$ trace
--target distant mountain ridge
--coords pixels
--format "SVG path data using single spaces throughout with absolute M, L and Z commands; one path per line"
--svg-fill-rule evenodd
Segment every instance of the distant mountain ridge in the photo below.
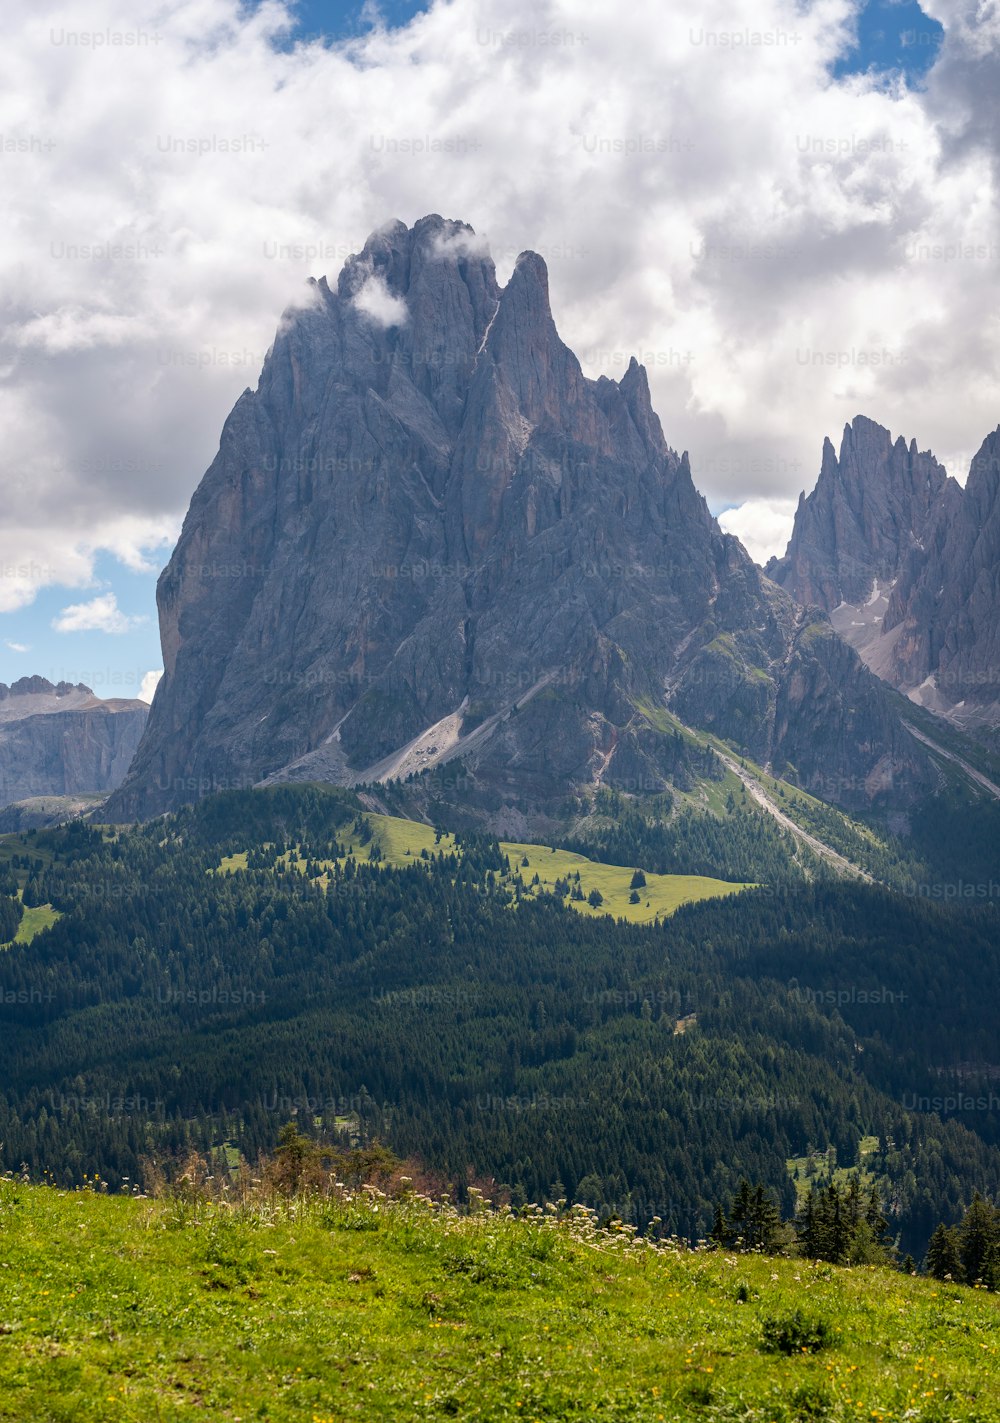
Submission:
M 27 676 L 9 685 L 0 682 L 0 807 L 38 797 L 70 797 L 106 793 L 117 787 L 125 776 L 145 726 L 149 708 L 143 701 L 125 699 L 101 700 L 88 686 L 63 681 L 56 684 L 41 676 Z
M 884 626 L 891 656 L 891 681 L 914 689 L 913 696 L 965 726 L 1000 727 L 1000 427 L 985 439 L 973 461 L 960 502 L 936 528 L 919 555 L 908 558 L 888 605 Z
M 0 715 L 4 714 L 5 706 L 9 704 L 15 710 L 20 698 L 31 697 L 38 699 L 45 698 L 56 698 L 65 706 L 95 697 L 93 691 L 83 683 L 74 684 L 64 681 L 54 684 L 46 678 L 36 675 L 27 675 L 10 684 L 0 682 Z
M 759 571 L 737 540 L 721 531 L 694 485 L 688 458 L 669 448 L 652 407 L 645 370 L 633 360 L 621 379 L 587 379 L 554 328 L 543 259 L 526 251 L 502 289 L 484 245 L 467 225 L 430 216 L 409 227 L 394 221 L 372 235 L 334 283 L 313 282 L 308 305 L 285 314 L 255 392 L 245 391 L 226 422 L 218 454 L 198 489 L 157 592 L 165 671 L 134 766 L 108 811 L 121 819 L 150 816 L 211 791 L 285 778 L 369 783 L 455 762 L 462 798 L 498 815 L 507 806 L 529 813 L 599 784 L 652 792 L 669 784 L 678 747 L 657 722 L 658 708 L 744 746 L 757 760 L 804 778 L 822 775 L 836 799 L 865 806 L 888 790 L 905 801 L 933 782 L 924 749 L 910 737 L 882 688 L 819 613 L 805 613 Z
M 767 563 L 767 574 L 802 604 L 818 604 L 877 674 L 921 704 L 965 727 L 1000 726 L 1000 429 L 988 436 L 974 460 L 964 490 L 932 456 L 900 438 L 893 442 L 888 430 L 861 416 L 845 428 L 839 460 L 827 439 L 815 490 L 800 499 L 787 552 Z
M 895 582 L 910 551 L 922 544 L 944 512 L 961 499 L 961 489 L 929 451 L 920 452 L 914 439 L 909 444 L 900 436 L 894 442 L 888 430 L 862 415 L 844 427 L 839 458 L 830 439 L 824 441 L 820 473 L 813 492 L 801 495 L 786 555 L 769 561 L 766 573 L 802 604 L 816 604 L 831 614 L 842 603 L 863 606 L 877 588 Z

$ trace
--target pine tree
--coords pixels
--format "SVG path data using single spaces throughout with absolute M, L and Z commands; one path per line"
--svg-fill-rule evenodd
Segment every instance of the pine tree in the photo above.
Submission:
M 746 1229 L 751 1207 L 750 1187 L 746 1179 L 742 1179 L 730 1210 L 730 1221 L 735 1243 L 741 1248 L 750 1248 L 747 1243 Z
M 798 1243 L 801 1251 L 806 1257 L 814 1259 L 818 1258 L 817 1244 L 816 1201 L 816 1190 L 813 1186 L 806 1195 L 796 1221 Z
M 865 1221 L 870 1231 L 873 1243 L 885 1250 L 888 1246 L 887 1236 L 889 1228 L 889 1222 L 882 1211 L 880 1194 L 877 1185 L 873 1185 L 871 1191 L 865 1217 Z
M 758 1184 L 753 1191 L 751 1220 L 754 1246 L 767 1254 L 776 1249 L 781 1231 L 781 1217 L 778 1209 L 762 1184 Z
M 961 1281 L 963 1277 L 957 1230 L 940 1223 L 935 1229 L 930 1239 L 925 1260 L 926 1273 L 939 1280 Z
M 987 1290 L 996 1291 L 1000 1288 L 1000 1241 L 993 1239 L 989 1245 L 983 1263 L 981 1277 L 982 1284 Z
M 759 1184 L 752 1188 L 744 1178 L 740 1184 L 730 1212 L 730 1227 L 740 1248 L 747 1251 L 759 1250 L 767 1253 L 777 1248 L 781 1230 L 780 1212 L 763 1185 Z
M 997 1243 L 998 1232 L 995 1208 L 976 1191 L 959 1228 L 959 1250 L 964 1278 L 967 1283 L 974 1284 L 982 1279 L 990 1247 Z
M 825 1233 L 824 1248 L 826 1253 L 821 1257 L 833 1263 L 843 1263 L 847 1259 L 850 1243 L 849 1223 L 845 1217 L 844 1204 L 840 1191 L 832 1179 L 825 1192 L 825 1215 L 824 1219 Z
M 713 1214 L 713 1224 L 708 1238 L 721 1248 L 728 1248 L 731 1243 L 731 1232 L 724 1208 L 721 1203 L 716 1203 Z

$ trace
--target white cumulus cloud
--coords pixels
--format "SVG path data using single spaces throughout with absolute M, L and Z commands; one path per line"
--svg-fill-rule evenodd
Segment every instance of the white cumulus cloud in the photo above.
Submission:
M 718 522 L 725 531 L 738 537 L 755 561 L 764 564 L 770 556 L 783 554 L 792 530 L 796 501 L 789 499 L 752 499 L 739 506 L 727 510 L 719 515 Z
M 0 583 L 0 610 L 24 606 L 43 585 L 93 586 L 96 558 L 107 550 L 133 568 L 158 564 L 216 447 L 227 411 L 255 377 L 283 309 L 303 301 L 306 277 L 335 274 L 385 220 L 442 213 L 487 234 L 502 280 L 526 247 L 547 258 L 555 321 L 591 376 L 621 374 L 634 351 L 644 363 L 669 443 L 690 452 L 695 480 L 716 505 L 787 500 L 813 483 L 823 440 L 860 411 L 936 452 L 973 450 L 996 424 L 1000 364 L 1000 215 L 995 167 L 1000 129 L 1000 32 L 994 6 L 927 0 L 947 29 L 940 57 L 920 90 L 859 75 L 832 82 L 829 66 L 850 42 L 855 0 L 689 0 L 610 7 L 602 0 L 439 0 L 402 30 L 379 26 L 346 42 L 275 43 L 292 25 L 292 6 L 277 0 L 252 8 L 233 0 L 91 0 L 84 14 L 62 0 L 37 0 L 6 15 L 0 74 L 5 223 L 0 273 L 5 295 L 0 350 L 0 472 L 6 497 L 0 563 L 25 569 Z M 374 321 L 405 320 L 397 297 L 373 280 L 357 298 Z
M 408 312 L 405 300 L 389 291 L 385 281 L 381 276 L 373 275 L 367 279 L 352 299 L 352 304 L 375 324 L 385 328 L 404 325 L 408 319 Z
M 138 694 L 140 700 L 151 704 L 157 687 L 163 675 L 163 668 L 147 671 L 142 679 Z
M 116 596 L 113 592 L 100 595 L 87 602 L 67 606 L 51 623 L 56 632 L 65 633 L 96 631 L 112 634 L 124 634 L 144 621 L 145 617 L 125 615 L 118 606 Z

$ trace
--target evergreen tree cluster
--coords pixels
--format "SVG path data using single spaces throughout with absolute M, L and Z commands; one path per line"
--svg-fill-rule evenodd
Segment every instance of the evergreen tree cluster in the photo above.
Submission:
M 792 1249 L 807 1258 L 841 1265 L 888 1264 L 894 1259 L 894 1247 L 889 1235 L 889 1219 L 883 1214 L 879 1187 L 873 1184 L 865 1194 L 856 1174 L 844 1187 L 832 1181 L 825 1186 L 813 1186 L 806 1195 L 792 1223 L 783 1222 L 780 1207 L 766 1187 L 759 1183 L 752 1187 L 744 1178 L 727 1210 L 720 1202 L 715 1205 L 709 1240 L 723 1249 L 774 1254 Z
M 785 1240 L 780 1209 L 765 1186 L 759 1183 L 753 1187 L 743 1178 L 727 1212 L 721 1203 L 716 1204 L 709 1238 L 721 1248 L 745 1251 L 757 1251 L 767 1254 L 775 1253 Z
M 578 834 L 559 838 L 562 847 L 609 864 L 641 866 L 656 873 L 705 875 L 740 882 L 767 883 L 773 885 L 801 883 L 802 875 L 796 863 L 794 839 L 767 814 L 746 804 L 733 802 L 733 814 L 723 818 L 686 809 L 672 815 L 667 810 L 657 814 L 633 808 L 619 797 L 614 803 L 620 807 L 610 824 L 597 818 L 585 836 Z
M 838 1264 L 884 1264 L 891 1260 L 893 1252 L 888 1236 L 889 1222 L 883 1213 L 879 1187 L 873 1184 L 866 1197 L 857 1176 L 853 1176 L 845 1188 L 832 1181 L 825 1186 L 813 1186 L 805 1197 L 796 1220 L 797 1240 L 802 1253 L 812 1259 Z
M 938 1279 L 976 1286 L 992 1291 L 1000 1290 L 1000 1208 L 976 1192 L 958 1225 L 938 1224 L 930 1238 L 925 1263 L 927 1273 Z
M 942 1092 L 942 1069 L 988 1050 L 994 1039 L 993 992 L 1000 953 L 993 907 L 941 906 L 850 883 L 787 884 L 684 907 L 658 927 L 582 915 L 548 895 L 512 900 L 502 851 L 492 838 L 471 834 L 396 871 L 366 857 L 374 837 L 353 792 L 300 786 L 224 794 L 146 827 L 110 830 L 76 825 L 0 841 L 0 874 L 61 912 L 56 925 L 0 956 L 0 1164 L 78 1185 L 86 1174 L 141 1183 L 149 1161 L 185 1151 L 271 1151 L 290 1116 L 305 1133 L 360 1146 L 379 1141 L 451 1179 L 491 1175 L 518 1202 L 565 1196 L 634 1222 L 701 1239 L 712 1227 L 714 1201 L 728 1198 L 740 1238 L 761 1239 L 760 1204 L 735 1202 L 741 1177 L 760 1183 L 787 1218 L 796 1208 L 786 1160 L 828 1145 L 846 1162 L 866 1135 L 879 1137 L 879 1150 L 866 1158 L 864 1224 L 874 1182 L 901 1248 L 923 1255 L 934 1224 L 957 1225 L 973 1191 L 1000 1192 L 1000 1136 L 991 1111 L 908 1107 Z M 812 1245 L 854 1258 L 865 1251 L 859 1224 L 842 1236 L 827 1223 Z M 343 860 L 342 849 L 369 829 L 366 851 Z M 832 1211 L 825 1182 L 814 1216 Z M 246 855 L 246 868 L 221 868 L 235 854 Z M 632 853 L 622 863 L 652 868 Z
M 23 906 L 20 900 L 6 896 L 0 896 L 0 945 L 9 943 L 14 939 L 23 916 Z

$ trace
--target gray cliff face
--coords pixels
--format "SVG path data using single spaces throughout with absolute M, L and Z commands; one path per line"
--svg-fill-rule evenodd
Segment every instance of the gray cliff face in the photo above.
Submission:
M 542 258 L 525 252 L 503 290 L 470 227 L 429 216 L 410 229 L 394 222 L 373 235 L 331 288 L 324 279 L 311 287 L 311 304 L 285 316 L 255 392 L 245 391 L 225 424 L 218 455 L 198 488 L 158 592 L 165 671 L 133 770 L 109 810 L 122 819 L 158 813 L 215 789 L 293 777 L 355 783 L 404 775 L 455 757 L 492 802 L 531 807 L 597 782 L 650 791 L 665 785 L 670 761 L 650 709 L 662 708 L 740 742 L 762 760 L 837 779 L 844 800 L 866 801 L 886 776 L 905 792 L 924 777 L 922 754 L 894 717 L 877 682 L 816 612 L 807 614 L 760 573 L 738 542 L 720 531 L 693 483 L 688 461 L 669 448 L 651 404 L 645 371 L 633 361 L 621 380 L 587 379 L 554 328 Z
M 964 491 L 928 453 L 921 453 L 861 416 L 845 429 L 839 460 L 827 440 L 816 490 L 801 498 L 786 556 L 771 560 L 766 572 L 802 604 L 814 603 L 828 611 L 835 629 L 857 649 L 872 671 L 916 701 L 962 725 L 1000 726 L 1000 430 L 989 436 L 974 460 Z
M 1000 428 L 987 437 L 973 461 L 963 495 L 950 519 L 943 523 L 920 556 L 911 558 L 889 602 L 884 625 L 891 651 L 890 674 L 896 684 L 913 690 L 914 696 L 961 722 L 1000 725 Z
M 138 700 L 100 700 L 84 685 L 54 684 L 39 676 L 21 679 L 9 687 L 0 682 L 0 807 L 32 797 L 77 796 L 110 792 L 122 782 L 141 739 L 150 708 Z
M 941 518 L 960 495 L 959 487 L 929 452 L 919 452 L 914 440 L 908 446 L 901 436 L 894 443 L 888 430 L 861 415 L 844 428 L 839 459 L 829 438 L 824 443 L 821 468 L 815 489 L 809 496 L 801 495 L 788 548 L 783 558 L 770 560 L 767 574 L 802 604 L 819 606 L 830 614 L 842 604 L 864 607 L 880 587 L 886 589 L 897 580 L 911 552 L 924 544 Z

